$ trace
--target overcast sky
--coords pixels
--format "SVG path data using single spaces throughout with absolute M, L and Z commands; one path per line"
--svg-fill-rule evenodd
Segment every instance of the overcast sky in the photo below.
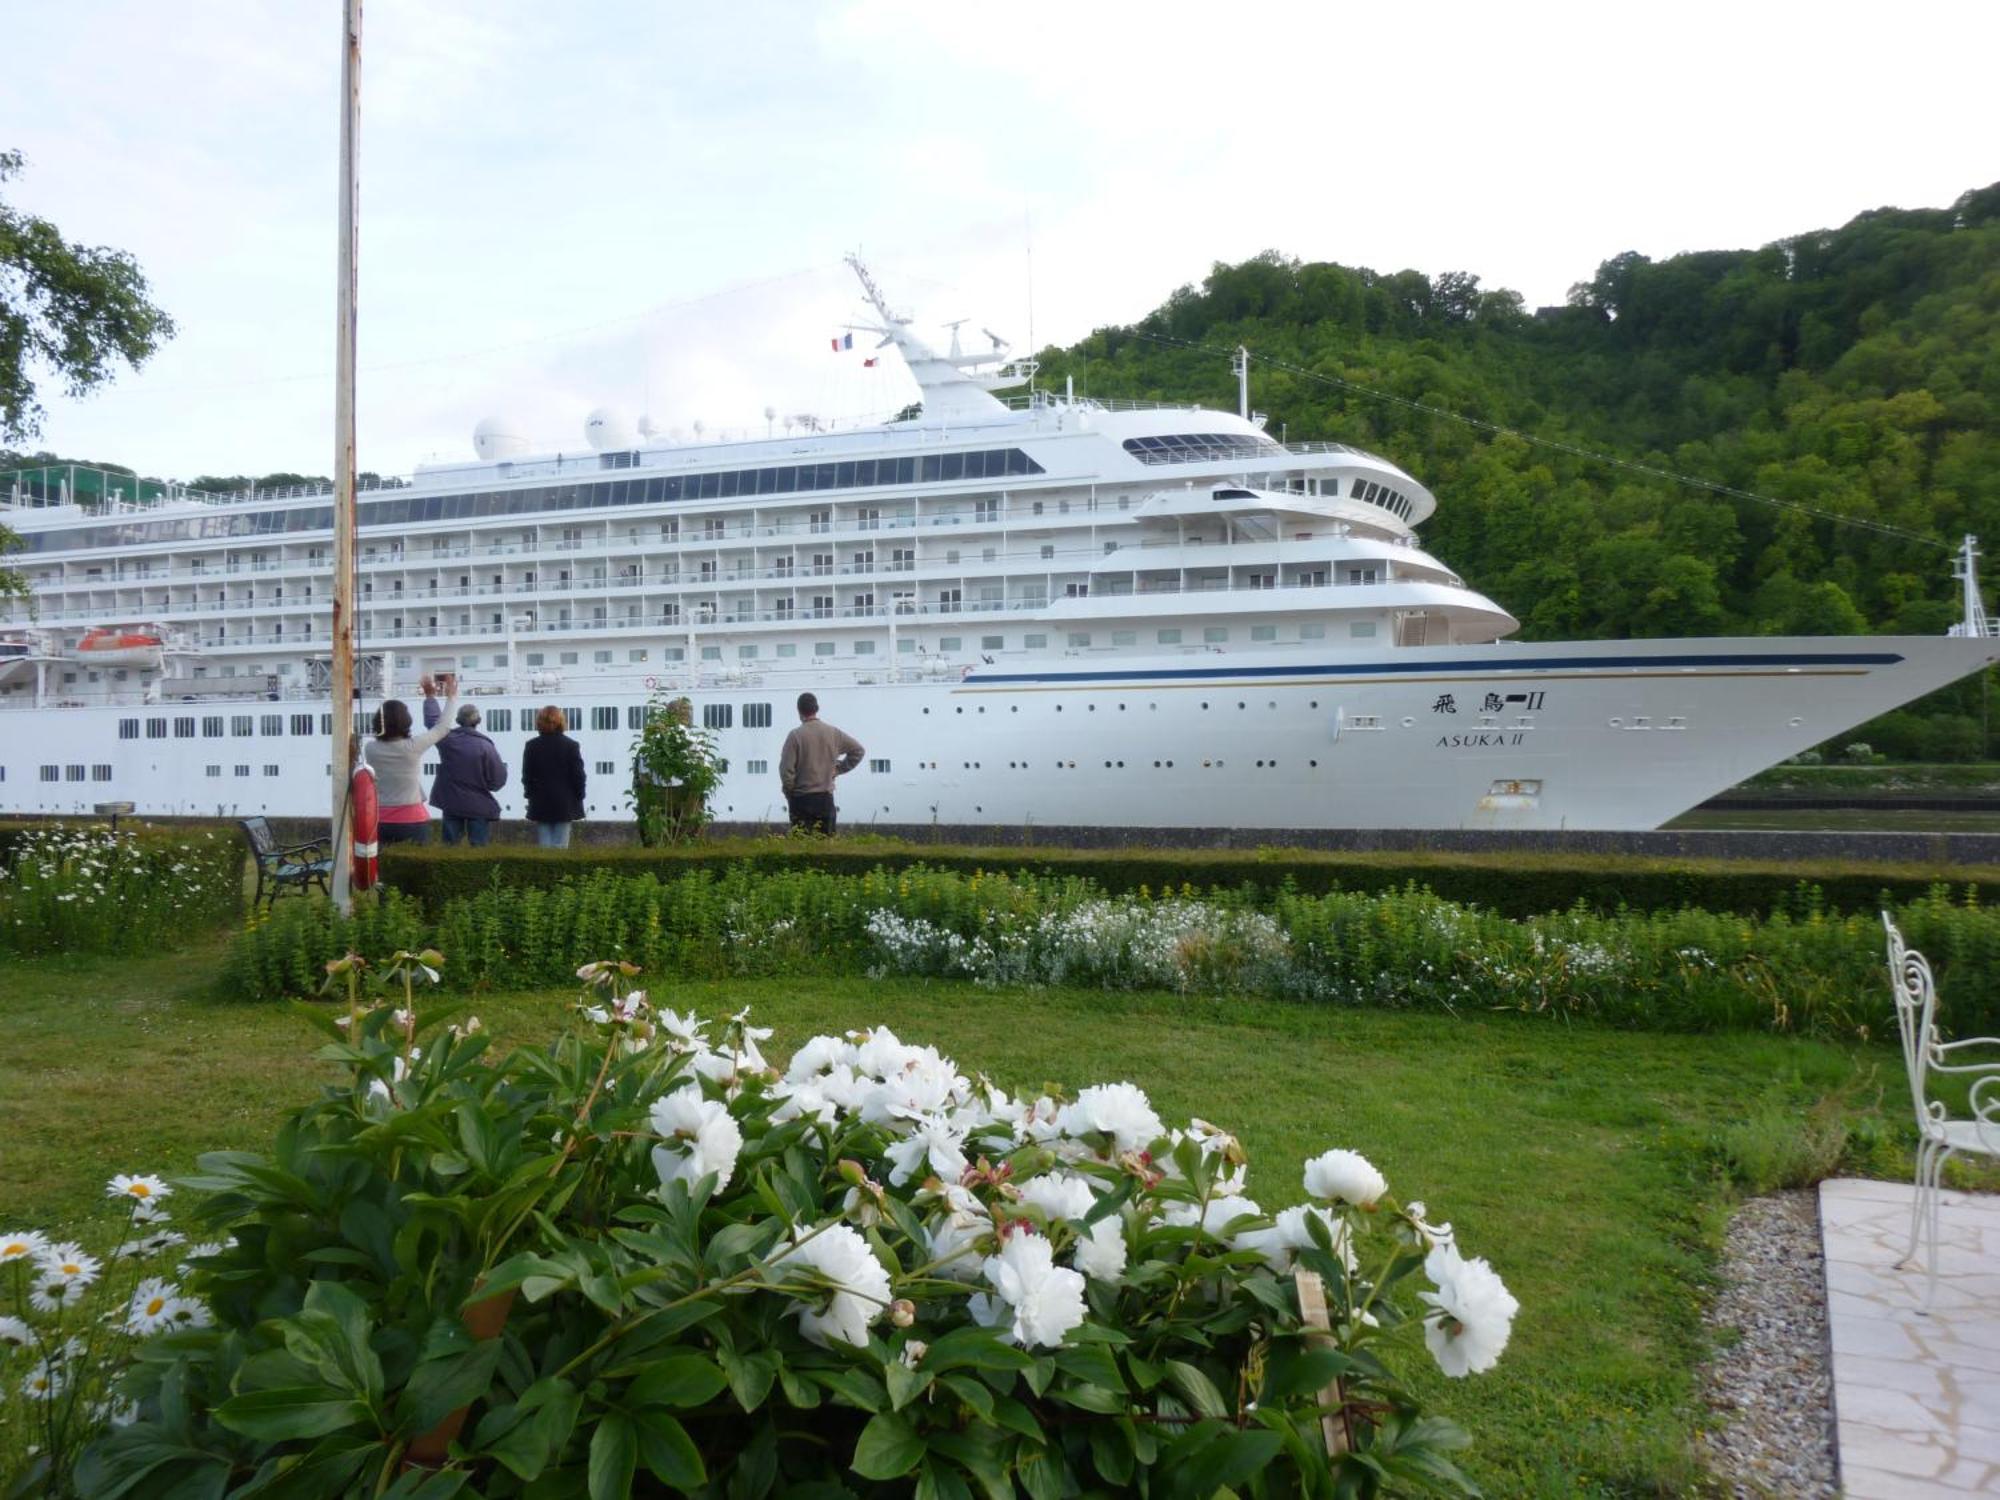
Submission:
M 951 0 L 580 0 L 370 0 L 364 40 L 359 418 L 362 466 L 390 473 L 469 454 L 474 423 L 501 415 L 546 449 L 577 449 L 593 406 L 650 414 L 663 432 L 763 431 L 765 407 L 851 421 L 894 410 L 914 391 L 902 370 L 830 353 L 828 337 L 861 310 L 842 253 L 861 248 L 892 300 L 927 324 L 964 316 L 1027 347 L 1143 316 L 1179 285 L 1263 249 L 1378 269 L 1464 270 L 1548 304 L 1610 255 L 1756 245 L 1883 206 L 1939 206 L 2000 176 L 1993 85 L 2000 3 L 1351 5 L 1328 0 L 977 5 Z M 41 446 L 177 478 L 207 472 L 330 471 L 340 8 L 336 1 L 0 0 L 6 60 L 0 139 L 29 157 L 9 196 L 79 239 L 132 251 L 181 331 L 145 369 L 80 402 L 49 395 Z

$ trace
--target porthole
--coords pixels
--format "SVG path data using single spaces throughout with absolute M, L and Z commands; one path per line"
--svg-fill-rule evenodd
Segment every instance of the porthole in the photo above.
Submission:
M 1113 764 L 1111 760 L 1106 760 L 1102 763 L 1105 769 L 1111 769 Z
M 963 711 L 963 706 L 959 706 L 955 708 L 955 713 L 962 715 Z
M 1311 700 L 1309 703 L 1309 708 L 1316 710 L 1319 706 L 1318 700 Z
M 1203 701 L 1200 705 L 1201 709 L 1205 711 L 1209 709 L 1209 702 Z
M 983 805 L 975 805 L 975 813 L 983 813 Z
M 1202 763 L 1203 768 L 1210 768 L 1213 763 L 1208 759 L 1204 759 Z
M 1240 700 L 1238 704 L 1239 711 L 1243 711 L 1247 708 L 1247 704 Z
M 1618 728 L 1622 727 L 1623 722 L 1621 718 L 1613 717 L 1608 720 L 1609 727 L 1614 728 Z
M 983 714 L 986 708 L 982 705 L 977 708 L 976 712 L 979 714 Z
M 1407 716 L 1401 720 L 1401 726 L 1406 729 L 1414 727 L 1415 719 Z
M 1174 763 L 1170 758 L 1166 763 L 1166 767 L 1170 769 L 1174 767 Z
M 1789 727 L 1796 729 L 1802 726 L 1803 722 L 1802 718 L 1796 717 L 1789 720 Z
M 1161 768 L 1162 762 L 1156 759 L 1153 763 L 1155 769 Z
M 1309 768 L 1317 768 L 1317 760 L 1312 758 L 1309 762 Z
M 1127 704 L 1120 702 L 1117 706 L 1120 712 L 1126 711 Z
M 1059 713 L 1063 711 L 1063 705 L 1059 704 L 1055 704 L 1055 711 Z
M 1087 711 L 1094 712 L 1097 705 L 1093 703 L 1087 705 Z
M 925 716 L 929 715 L 931 711 L 929 707 L 924 707 L 922 711 Z
M 1121 760 L 1116 761 L 1116 768 L 1121 769 L 1125 769 L 1125 763 Z
M 1010 705 L 1010 712 L 1018 713 L 1018 705 Z
M 1255 762 L 1255 767 L 1260 769 L 1264 767 L 1264 761 L 1260 759 Z
M 1072 760 L 1067 763 L 1070 769 L 1076 769 L 1076 762 Z
M 1276 701 L 1269 701 L 1267 707 L 1271 710 L 1275 710 L 1278 706 Z

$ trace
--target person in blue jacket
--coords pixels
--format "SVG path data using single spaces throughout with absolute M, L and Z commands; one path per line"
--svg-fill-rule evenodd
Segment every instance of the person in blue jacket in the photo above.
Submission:
M 584 816 L 586 776 L 580 745 L 565 734 L 566 716 L 558 706 L 543 706 L 534 719 L 538 734 L 523 748 L 522 785 L 526 796 L 528 817 L 536 824 L 538 845 L 553 848 L 568 848 L 572 822 Z
M 463 838 L 473 847 L 485 846 L 490 840 L 492 822 L 500 817 L 500 807 L 493 793 L 506 786 L 508 771 L 493 741 L 478 730 L 481 714 L 475 705 L 467 704 L 457 709 L 456 726 L 437 743 L 438 769 L 432 785 L 431 802 L 442 814 L 444 844 L 455 845 Z

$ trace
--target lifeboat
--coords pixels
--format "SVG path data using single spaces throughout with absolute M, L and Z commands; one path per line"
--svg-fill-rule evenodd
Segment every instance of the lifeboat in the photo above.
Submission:
M 160 634 L 145 630 L 117 627 L 107 627 L 88 630 L 76 646 L 77 659 L 94 665 L 159 667 L 163 659 L 165 643 Z

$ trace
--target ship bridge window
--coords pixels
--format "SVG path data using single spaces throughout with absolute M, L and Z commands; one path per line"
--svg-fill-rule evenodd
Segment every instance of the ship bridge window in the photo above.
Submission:
M 253 717 L 249 715 L 236 715 L 231 717 L 231 726 L 230 733 L 234 736 L 250 736 L 253 732 L 254 724 Z
M 202 737 L 222 737 L 224 733 L 224 717 L 218 716 L 205 716 L 202 720 Z
M 773 722 L 773 706 L 768 703 L 747 703 L 742 706 L 742 719 L 744 728 L 770 728 Z
M 269 737 L 281 736 L 284 731 L 284 717 L 279 714 L 267 714 L 260 717 L 260 731 L 262 735 Z
M 314 715 L 310 713 L 295 713 L 290 716 L 290 733 L 296 737 L 312 736 L 316 730 Z
M 118 738 L 122 740 L 135 740 L 139 738 L 139 720 L 135 718 L 124 718 L 119 720 Z
M 1275 441 L 1261 434 L 1219 433 L 1185 433 L 1132 438 L 1124 441 L 1123 448 L 1143 464 L 1154 465 L 1217 461 L 1249 457 L 1275 458 L 1287 451 Z
M 1252 500 L 1256 498 L 1253 492 L 1245 489 L 1235 488 L 1221 488 L 1212 492 L 1212 500 L 1217 501 Z
M 174 737 L 179 738 L 190 738 L 195 737 L 196 729 L 196 719 L 192 716 L 174 718 Z
M 703 706 L 703 723 L 705 728 L 714 729 L 726 729 L 731 727 L 733 719 L 733 706 L 726 703 L 711 703 Z
M 161 739 L 167 737 L 167 723 L 164 717 L 148 718 L 146 725 L 146 738 L 151 739 Z
M 591 713 L 591 728 L 596 731 L 606 731 L 618 729 L 618 713 L 615 706 L 593 706 Z

